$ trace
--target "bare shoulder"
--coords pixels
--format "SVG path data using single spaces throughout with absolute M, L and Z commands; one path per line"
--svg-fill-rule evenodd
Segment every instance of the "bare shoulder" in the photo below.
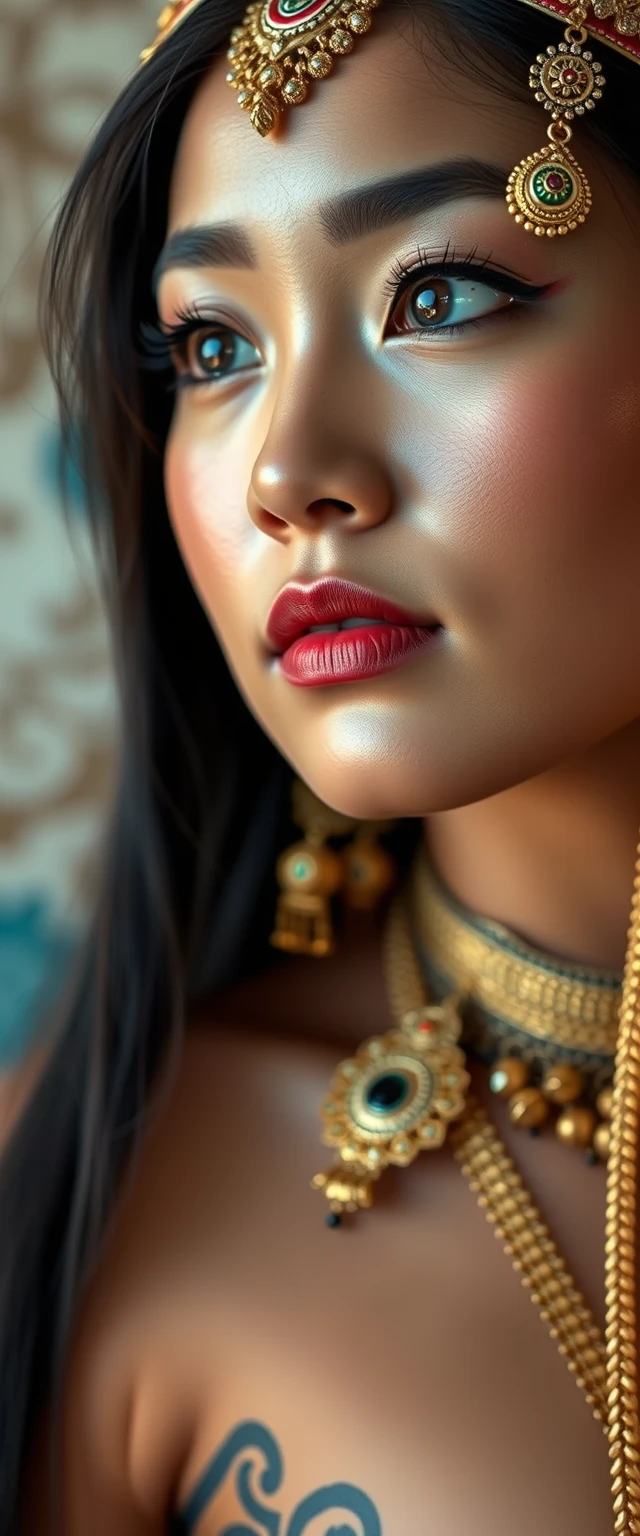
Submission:
M 67 1517 L 69 1536 L 102 1536 L 93 1505 L 98 1497 L 105 1512 L 105 1535 L 117 1528 L 120 1536 L 155 1536 L 165 1525 L 205 1404 L 210 1413 L 221 1373 L 222 1337 L 234 1282 L 228 1257 L 237 1250 L 238 1234 L 250 1232 L 254 1207 L 273 1197 L 265 1147 L 278 1162 L 278 1137 L 287 1138 L 284 1112 L 290 1047 L 212 1025 L 188 1030 L 178 1067 L 154 1096 L 141 1145 L 118 1198 L 99 1265 L 88 1288 L 74 1334 L 65 1383 L 64 1415 L 65 1499 L 79 1514 Z M 46 1527 L 32 1512 L 28 1536 L 45 1536 Z

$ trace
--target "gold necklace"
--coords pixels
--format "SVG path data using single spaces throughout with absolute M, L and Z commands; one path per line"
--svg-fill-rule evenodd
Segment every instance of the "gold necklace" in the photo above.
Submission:
M 620 977 L 608 971 L 553 959 L 518 937 L 502 924 L 479 916 L 462 905 L 444 885 L 422 849 L 414 865 L 410 887 L 412 931 L 421 969 L 431 996 L 437 997 L 454 989 L 464 995 L 464 1027 L 462 1043 L 472 1054 L 493 1067 L 490 1080 L 491 1091 L 507 1101 L 511 1122 L 528 1130 L 538 1130 L 557 1108 L 556 1135 L 565 1144 L 587 1151 L 588 1161 L 606 1160 L 609 1146 L 613 1070 L 622 990 Z
M 385 932 L 384 957 L 390 1007 L 399 1023 L 394 1031 L 364 1043 L 354 1058 L 338 1067 L 331 1097 L 323 1104 L 324 1142 L 339 1151 L 339 1161 L 311 1181 L 330 1201 L 329 1225 L 339 1225 L 342 1213 L 371 1205 L 373 1184 L 386 1164 L 408 1165 L 420 1151 L 443 1144 L 451 1120 L 453 1153 L 546 1325 L 608 1437 L 615 1536 L 640 1536 L 640 1435 L 636 1311 L 636 1215 L 640 1105 L 640 848 L 639 844 L 621 998 L 612 1099 L 605 1238 L 606 1342 L 485 1110 L 464 1098 L 468 1079 L 461 1061 L 459 995 L 451 994 L 439 1004 L 425 1003 L 423 983 L 402 898 L 393 903 Z M 369 1127 L 360 1125 L 362 1109 L 371 1110 Z M 411 1081 L 401 1097 L 403 1072 Z M 427 1097 L 422 1067 L 430 1074 Z M 430 1118 L 436 1130 L 427 1135 Z

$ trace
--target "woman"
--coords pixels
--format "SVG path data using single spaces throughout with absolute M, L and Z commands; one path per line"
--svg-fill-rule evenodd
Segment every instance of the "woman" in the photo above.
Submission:
M 82 422 L 86 475 L 123 696 L 120 768 L 97 910 L 56 1045 L 2 1163 L 0 1532 L 101 1536 L 429 1533 L 591 1536 L 639 1530 L 633 1279 L 637 930 L 621 992 L 640 795 L 640 636 L 637 448 L 640 360 L 636 0 L 571 12 L 557 0 L 453 0 L 324 17 L 272 4 L 272 32 L 286 47 L 260 53 L 258 11 L 241 26 L 241 7 L 205 0 L 165 11 L 157 43 L 99 132 L 69 195 L 52 246 L 44 314 L 67 421 Z M 329 899 L 339 884 L 385 887 L 387 860 L 356 826 L 373 822 L 395 848 L 400 903 L 344 917 L 331 949 Z M 603 1240 L 606 1170 L 575 1151 L 607 1152 L 617 1015 L 621 1022 L 609 1197 L 609 1377 L 604 1364 Z M 551 140 L 532 170 L 506 182 L 552 124 Z M 295 775 L 294 813 L 303 834 L 292 857 L 289 795 Z M 278 858 L 281 897 L 270 949 Z

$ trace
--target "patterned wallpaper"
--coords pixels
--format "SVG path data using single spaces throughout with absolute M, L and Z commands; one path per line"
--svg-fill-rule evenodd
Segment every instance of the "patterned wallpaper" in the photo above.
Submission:
M 69 954 L 82 929 L 113 762 L 116 716 L 107 637 L 97 593 L 79 490 L 72 494 L 73 514 L 69 533 L 58 501 L 56 479 L 59 448 L 54 399 L 38 343 L 37 290 L 43 252 L 53 212 L 95 123 L 133 67 L 141 46 L 153 36 L 158 0 L 0 0 L 0 519 L 0 1088 L 16 1079 L 15 1071 L 37 1039 L 41 1000 L 58 987 Z

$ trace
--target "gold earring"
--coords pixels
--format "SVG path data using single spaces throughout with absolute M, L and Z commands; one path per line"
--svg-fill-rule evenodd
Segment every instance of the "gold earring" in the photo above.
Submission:
M 396 875 L 396 866 L 389 854 L 378 844 L 377 839 L 380 834 L 391 829 L 393 822 L 366 822 L 359 827 L 354 838 L 343 851 L 345 874 L 344 896 L 348 906 L 356 910 L 371 911 L 394 882 Z
M 292 792 L 292 813 L 294 822 L 303 829 L 304 838 L 287 848 L 278 859 L 276 873 L 280 887 L 275 926 L 270 941 L 273 946 L 291 953 L 325 956 L 333 952 L 334 942 L 330 901 L 344 882 L 344 863 L 340 855 L 325 846 L 327 838 L 350 832 L 358 823 L 324 805 L 300 779 L 294 781 Z

